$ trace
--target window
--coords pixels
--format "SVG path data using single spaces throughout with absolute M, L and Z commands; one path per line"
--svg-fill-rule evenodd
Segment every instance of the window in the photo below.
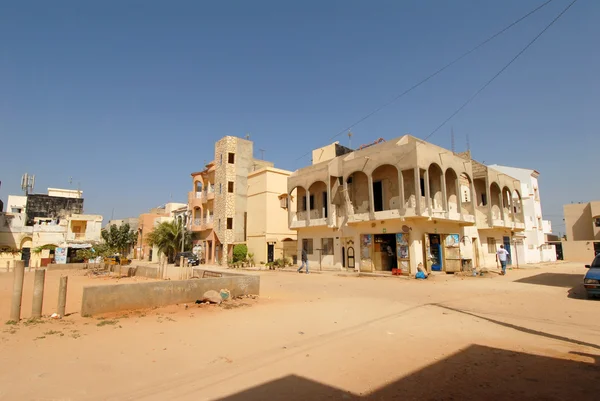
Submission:
M 491 237 L 488 237 L 487 240 L 488 249 L 488 253 L 493 254 L 497 253 L 496 252 L 496 239 Z
M 314 195 L 310 195 L 310 210 L 313 210 L 315 208 Z
M 18 208 L 12 208 L 11 212 L 14 213 L 22 213 L 22 209 Z
M 287 195 L 285 195 L 280 198 L 280 207 L 284 209 L 287 209 L 288 207 L 288 200 Z
M 228 163 L 230 164 L 234 164 L 235 162 L 235 153 L 228 153 Z
M 302 242 L 302 248 L 306 250 L 307 254 L 312 255 L 313 253 L 313 239 L 303 239 Z
M 306 211 L 307 209 L 306 201 L 306 197 L 304 195 L 301 199 L 301 211 Z
M 227 229 L 229 230 L 233 229 L 233 218 L 227 218 Z
M 481 196 L 481 204 L 482 206 L 486 206 L 487 204 L 487 195 L 482 193 Z
M 223 154 L 221 154 L 220 157 L 220 165 L 222 165 L 223 161 Z
M 334 254 L 333 245 L 333 238 L 322 238 L 322 247 L 321 245 L 322 251 L 321 255 L 332 255 Z
M 233 181 L 229 181 L 228 184 L 228 191 L 229 193 L 233 193 L 234 191 L 234 183 Z
M 600 218 L 595 218 L 595 227 L 600 227 Z
M 425 196 L 425 182 L 424 178 L 420 178 L 420 182 L 421 196 Z

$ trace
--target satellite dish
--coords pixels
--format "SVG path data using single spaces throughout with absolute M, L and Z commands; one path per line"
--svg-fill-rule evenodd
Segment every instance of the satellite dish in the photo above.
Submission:
M 404 233 L 408 233 L 410 231 L 410 227 L 409 227 L 405 225 L 402 226 L 402 230 Z

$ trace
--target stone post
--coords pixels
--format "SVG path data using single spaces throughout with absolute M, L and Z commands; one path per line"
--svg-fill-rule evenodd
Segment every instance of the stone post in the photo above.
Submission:
M 57 313 L 61 318 L 65 316 L 66 302 L 67 292 L 68 276 L 64 276 L 60 278 L 60 280 L 58 298 L 58 302 Z
M 42 314 L 43 299 L 45 280 L 45 275 L 46 271 L 45 269 L 35 270 L 34 284 L 33 293 L 32 314 L 31 318 L 37 319 L 41 318 Z
M 15 261 L 14 272 L 13 276 L 14 278 L 13 285 L 12 304 L 11 306 L 10 321 L 20 322 L 21 310 L 22 296 L 24 276 L 25 269 L 25 265 L 24 261 Z

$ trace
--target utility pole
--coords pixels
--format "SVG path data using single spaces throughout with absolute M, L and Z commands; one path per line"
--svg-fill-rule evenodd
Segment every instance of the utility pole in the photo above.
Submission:
M 453 154 L 455 154 L 455 137 L 453 129 L 453 126 L 451 129 L 451 149 Z
M 348 135 L 347 133 L 349 140 L 349 148 L 352 149 L 352 137 L 353 135 L 351 131 L 348 131 Z
M 264 154 L 265 150 L 263 149 L 259 149 L 259 150 L 261 153 L 261 160 L 264 160 Z

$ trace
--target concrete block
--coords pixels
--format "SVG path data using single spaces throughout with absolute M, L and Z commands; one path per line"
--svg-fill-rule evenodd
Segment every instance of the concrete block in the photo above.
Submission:
M 260 288 L 260 277 L 240 274 L 229 274 L 225 277 L 169 281 L 152 282 L 83 287 L 81 316 L 88 316 L 119 311 L 150 308 L 182 303 L 191 303 L 203 297 L 204 293 L 210 290 L 220 291 L 222 289 L 228 289 L 233 297 L 244 295 L 258 295 Z

